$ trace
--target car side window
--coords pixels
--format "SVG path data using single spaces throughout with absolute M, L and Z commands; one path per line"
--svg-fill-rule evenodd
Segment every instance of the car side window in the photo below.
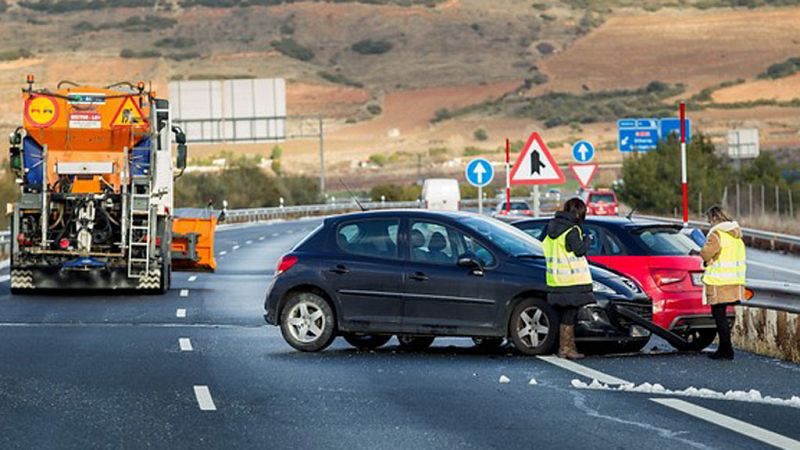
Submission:
M 399 219 L 378 219 L 344 223 L 337 229 L 337 245 L 346 253 L 390 259 L 398 259 L 398 241 Z
M 616 256 L 624 254 L 621 244 L 617 238 L 610 233 L 604 231 L 604 247 L 603 254 L 610 256 Z
M 588 226 L 584 225 L 582 228 L 585 235 L 588 235 L 590 238 L 589 248 L 587 254 L 589 256 L 599 256 L 603 254 L 602 250 L 603 246 L 603 242 L 600 234 L 597 228 L 593 226 Z
M 413 221 L 410 228 L 410 235 L 409 240 L 411 261 L 455 265 L 459 257 L 470 252 L 486 266 L 494 264 L 494 258 L 489 250 L 469 236 L 456 229 L 433 222 L 419 221 Z
M 547 222 L 538 223 L 527 224 L 520 229 L 532 237 L 538 240 L 543 241 L 545 227 L 546 229 Z
M 470 252 L 476 256 L 481 262 L 484 267 L 491 266 L 495 263 L 494 257 L 490 251 L 485 247 L 477 241 L 470 236 L 464 235 L 464 240 L 466 244 L 466 250 Z

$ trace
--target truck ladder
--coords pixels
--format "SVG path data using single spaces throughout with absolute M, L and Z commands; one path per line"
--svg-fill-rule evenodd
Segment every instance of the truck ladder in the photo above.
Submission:
M 143 275 L 149 274 L 151 250 L 152 246 L 150 241 L 155 235 L 153 227 L 154 208 L 151 204 L 151 182 L 148 176 L 133 176 L 131 180 L 130 211 L 128 266 L 128 278 L 139 278 Z

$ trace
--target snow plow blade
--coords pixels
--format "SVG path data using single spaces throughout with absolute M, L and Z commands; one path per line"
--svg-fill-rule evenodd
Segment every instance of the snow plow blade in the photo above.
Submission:
M 217 223 L 217 219 L 212 213 L 203 218 L 193 217 L 174 217 L 173 222 L 173 234 L 171 250 L 173 270 L 178 271 L 201 271 L 214 272 L 216 268 L 216 262 L 214 258 L 214 234 Z
M 665 340 L 676 349 L 680 351 L 684 351 L 689 350 L 689 343 L 682 337 L 674 333 L 655 324 L 623 306 L 615 305 L 612 304 L 618 314 L 646 329 Z

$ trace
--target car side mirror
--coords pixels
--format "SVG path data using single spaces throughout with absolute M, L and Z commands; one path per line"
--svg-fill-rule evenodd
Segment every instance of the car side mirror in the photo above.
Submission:
M 483 265 L 477 257 L 473 254 L 464 254 L 458 258 L 457 262 L 457 266 L 471 269 L 473 274 L 479 276 L 483 276 Z
M 185 169 L 187 164 L 187 156 L 188 152 L 187 147 L 184 143 L 179 143 L 177 147 L 177 168 L 181 170 Z

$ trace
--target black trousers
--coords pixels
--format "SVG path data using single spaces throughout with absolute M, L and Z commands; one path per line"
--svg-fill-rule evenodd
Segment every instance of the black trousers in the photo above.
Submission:
M 733 352 L 733 349 L 731 341 L 731 334 L 730 325 L 728 321 L 726 312 L 727 308 L 731 304 L 717 304 L 715 305 L 711 305 L 712 314 L 716 324 L 717 331 L 719 338 L 719 351 L 724 352 Z
M 562 325 L 574 326 L 578 310 L 578 307 L 574 306 L 556 306 L 556 311 L 559 313 Z

